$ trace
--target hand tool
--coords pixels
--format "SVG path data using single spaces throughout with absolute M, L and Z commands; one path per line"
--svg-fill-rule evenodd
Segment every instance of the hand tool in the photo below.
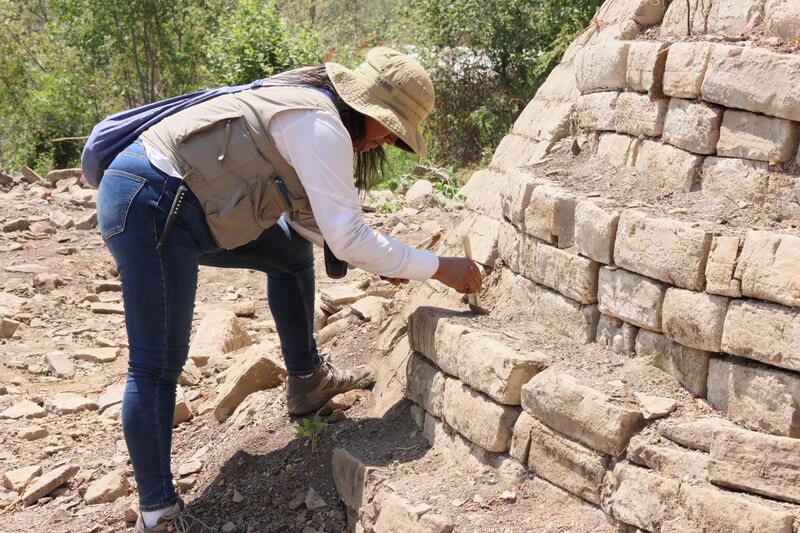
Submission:
M 479 314 L 489 314 L 489 311 L 481 306 L 478 293 L 468 293 L 467 296 L 469 307 L 472 312 Z M 465 256 L 468 259 L 472 260 L 472 252 L 469 237 L 465 235 L 463 238 L 463 244 Z

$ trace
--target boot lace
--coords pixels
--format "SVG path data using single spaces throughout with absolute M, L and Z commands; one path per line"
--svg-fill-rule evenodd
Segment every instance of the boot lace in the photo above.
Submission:
M 184 511 L 173 519 L 168 526 L 168 531 L 171 533 L 213 533 L 213 530 L 206 524 L 197 518 L 189 514 Z

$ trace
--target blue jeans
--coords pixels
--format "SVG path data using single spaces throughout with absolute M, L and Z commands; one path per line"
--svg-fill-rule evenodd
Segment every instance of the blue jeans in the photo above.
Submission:
M 282 222 L 267 229 L 256 240 L 232 250 L 221 249 L 214 241 L 197 198 L 188 191 L 177 220 L 162 252 L 158 254 L 156 247 L 181 180 L 168 176 L 150 164 L 138 140 L 116 157 L 102 178 L 97 197 L 98 224 L 106 244 L 116 262 L 121 279 L 129 348 L 128 374 L 122 405 L 122 426 L 135 474 L 141 510 L 158 510 L 172 505 L 177 499 L 172 483 L 170 460 L 173 416 L 177 381 L 188 355 L 199 265 L 257 270 L 267 273 L 267 298 L 276 326 L 287 371 L 291 375 L 310 373 L 321 363 L 313 335 L 314 296 L 315 291 L 312 245 Z

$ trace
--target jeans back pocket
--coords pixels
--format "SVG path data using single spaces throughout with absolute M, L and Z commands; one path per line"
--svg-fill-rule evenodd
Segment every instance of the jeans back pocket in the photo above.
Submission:
M 129 209 L 135 197 L 144 186 L 146 179 L 140 176 L 115 169 L 111 169 L 106 171 L 99 187 L 97 201 L 98 226 L 104 239 L 108 239 L 124 231 Z

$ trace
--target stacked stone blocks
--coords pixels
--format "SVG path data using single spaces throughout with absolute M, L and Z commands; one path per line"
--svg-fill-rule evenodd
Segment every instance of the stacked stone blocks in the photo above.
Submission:
M 718 43 L 696 42 L 608 41 L 585 47 L 576 54 L 575 67 L 576 85 L 581 94 L 577 102 L 577 124 L 582 130 L 601 132 L 599 153 L 615 164 L 633 167 L 641 175 L 668 190 L 690 191 L 700 189 L 709 194 L 722 194 L 745 187 L 756 190 L 764 185 L 766 167 L 752 167 L 753 162 L 776 165 L 792 162 L 796 157 L 800 140 L 800 105 L 800 57 L 755 47 L 746 48 Z M 738 179 L 715 180 L 713 167 L 721 164 Z M 731 161 L 732 157 L 745 163 L 737 168 Z M 712 166 L 711 177 L 706 184 L 707 168 Z M 760 82 L 770 78 L 768 85 Z
M 520 352 L 509 347 L 495 337 L 457 324 L 455 312 L 430 307 L 419 307 L 409 317 L 409 337 L 413 353 L 407 367 L 407 397 L 424 410 L 429 439 L 436 440 L 437 427 L 446 427 L 448 432 L 455 433 L 470 447 L 479 446 L 478 455 L 490 457 L 483 452 L 494 454 L 509 452 L 513 428 L 520 411 L 522 386 L 548 365 L 546 357 L 539 352 Z
M 708 365 L 712 360 L 725 360 L 742 372 L 753 367 L 787 385 L 800 382 L 797 349 L 799 338 L 800 277 L 795 267 L 800 257 L 800 237 L 754 230 L 743 235 L 721 236 L 694 224 L 658 217 L 630 208 L 620 213 L 603 207 L 602 200 L 582 198 L 518 169 L 514 185 L 501 191 L 497 241 L 490 244 L 491 267 L 498 260 L 522 278 L 536 320 L 582 342 L 604 342 L 619 352 L 649 356 L 655 365 L 671 374 L 693 394 L 705 396 L 710 384 L 734 398 L 745 393 L 739 380 L 731 379 L 725 365 Z M 763 428 L 762 419 L 774 420 L 774 412 L 786 413 L 781 422 L 768 424 L 775 435 L 800 436 L 793 421 L 800 411 L 800 400 L 792 384 L 778 395 L 748 395 L 750 407 L 729 412 L 738 422 L 755 429 Z M 491 189 L 491 174 L 475 175 L 473 198 Z M 732 405 L 717 398 L 712 403 L 718 406 Z M 715 385 L 720 381 L 733 384 L 728 388 Z
M 555 367 L 546 368 L 548 359 L 540 354 L 520 354 L 489 335 L 458 325 L 458 312 L 421 306 L 410 317 L 409 339 L 415 352 L 408 364 L 408 396 L 414 403 L 415 418 L 432 445 L 497 468 L 510 456 L 538 476 L 602 509 L 616 520 L 648 531 L 776 531 L 792 533 L 799 497 L 800 467 L 795 459 L 800 450 L 800 440 L 745 430 L 723 419 L 709 418 L 688 422 L 663 421 L 656 426 L 664 441 L 638 435 L 646 423 L 641 411 L 608 396 Z M 514 405 L 504 404 L 478 391 L 499 388 L 486 382 L 506 382 L 504 398 L 515 398 Z M 462 351 L 481 338 L 490 342 L 481 349 Z M 468 369 L 484 365 L 483 377 L 469 376 Z M 508 379 L 516 371 L 522 379 Z M 487 363 L 481 357 L 495 357 Z
M 800 400 L 794 392 L 798 381 L 796 322 L 800 281 L 794 271 L 800 249 L 792 235 L 755 231 L 740 235 L 714 235 L 707 229 L 629 209 L 618 213 L 602 209 L 602 202 L 574 197 L 574 212 L 562 208 L 558 229 L 553 221 L 557 203 L 570 205 L 570 193 L 533 179 L 529 203 L 522 216 L 503 210 L 508 224 L 503 227 L 499 257 L 516 273 L 581 305 L 598 305 L 595 339 L 626 353 L 647 352 L 657 366 L 674 375 L 691 393 L 705 395 L 710 385 L 728 399 L 714 398 L 713 405 L 728 406 L 748 389 L 734 375 L 758 372 L 782 384 L 775 396 L 747 394 L 750 407 L 729 412 L 739 422 L 757 430 L 768 426 L 775 435 L 799 436 L 791 417 L 800 416 Z M 573 66 L 577 91 L 577 126 L 601 133 L 598 152 L 613 161 L 635 167 L 639 173 L 665 186 L 687 191 L 699 188 L 724 195 L 728 187 L 757 188 L 770 164 L 789 162 L 798 154 L 797 92 L 800 58 L 759 48 L 705 42 L 601 41 L 576 50 Z M 743 14 L 732 7 L 728 14 L 714 3 L 718 29 L 731 22 Z M 554 248 L 592 261 L 579 270 L 580 261 L 557 254 Z M 512 190 L 505 192 L 504 205 L 518 205 Z M 774 82 L 762 88 L 765 72 Z M 573 236 L 566 235 L 571 214 Z M 779 424 L 774 421 L 776 412 L 784 413 Z M 597 268 L 597 284 L 592 279 Z
M 600 133 L 597 154 L 633 169 L 667 189 L 722 194 L 736 188 L 758 190 L 766 173 L 797 156 L 800 62 L 796 55 L 712 42 L 633 41 L 639 30 L 628 30 L 640 9 L 662 9 L 643 24 L 657 24 L 666 11 L 672 15 L 662 26 L 663 36 L 676 36 L 684 4 L 614 0 L 598 11 L 597 22 L 567 52 L 563 62 L 534 98 L 497 151 L 489 169 L 476 173 L 464 189 L 470 217 L 494 223 L 484 266 L 509 269 L 514 289 L 530 302 L 528 313 L 538 323 L 582 342 L 600 342 L 620 353 L 645 358 L 739 425 L 715 418 L 688 423 L 658 423 L 663 444 L 639 436 L 643 414 L 552 368 L 538 371 L 521 389 L 516 416 L 504 416 L 503 403 L 438 347 L 470 334 L 451 317 L 441 319 L 430 334 L 430 310 L 412 318 L 411 343 L 435 365 L 444 383 L 442 394 L 486 412 L 491 420 L 476 425 L 493 430 L 484 435 L 454 413 L 436 416 L 421 395 L 416 410 L 428 436 L 455 442 L 480 461 L 495 465 L 505 452 L 541 477 L 602 508 L 616 520 L 649 531 L 796 531 L 798 448 L 800 444 L 799 274 L 800 237 L 767 231 L 720 235 L 705 226 L 631 209 L 613 209 L 601 198 L 586 198 L 557 186 L 536 171 L 556 142 L 581 130 Z M 780 0 L 770 0 L 755 19 L 746 2 L 711 0 L 711 25 L 702 27 L 692 18 L 693 32 L 746 30 L 753 20 L 773 20 L 776 29 L 792 16 L 778 15 Z M 543 113 L 551 105 L 559 111 Z
M 789 384 L 781 394 L 749 396 L 750 408 L 728 412 L 734 419 L 750 428 L 763 429 L 762 419 L 774 419 L 774 412 L 788 413 L 780 424 L 769 424 L 771 434 L 800 437 L 792 417 L 800 417 L 800 397 L 794 392 L 800 384 L 798 350 L 800 330 L 800 275 L 795 267 L 800 259 L 800 237 L 754 230 L 740 236 L 718 236 L 700 226 L 629 209 L 619 213 L 603 207 L 602 200 L 580 198 L 551 184 L 528 181 L 532 191 L 517 189 L 504 199 L 504 218 L 496 256 L 526 283 L 534 319 L 580 341 L 605 343 L 619 353 L 651 357 L 653 364 L 672 375 L 689 391 L 704 398 L 710 385 L 734 397 L 744 393 L 740 385 L 720 389 L 716 381 L 730 381 L 729 372 L 721 373 L 721 365 L 708 366 L 711 360 L 724 360 L 740 369 L 758 368 L 766 376 L 780 375 L 779 382 Z M 521 195 L 530 200 L 522 210 Z M 715 399 L 714 406 L 729 405 Z

